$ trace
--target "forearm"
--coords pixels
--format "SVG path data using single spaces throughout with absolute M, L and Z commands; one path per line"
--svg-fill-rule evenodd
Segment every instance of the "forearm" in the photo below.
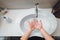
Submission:
M 32 31 L 29 31 L 25 33 L 21 38 L 21 40 L 27 40 L 29 37 Z
M 46 40 L 54 40 L 54 38 L 52 38 L 43 28 L 40 30 L 45 39 Z

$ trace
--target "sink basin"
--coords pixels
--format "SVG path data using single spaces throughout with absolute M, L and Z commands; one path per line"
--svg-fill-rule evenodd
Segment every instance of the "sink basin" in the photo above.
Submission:
M 22 34 L 25 34 L 29 29 L 28 25 L 28 21 L 32 21 L 34 19 L 41 20 L 43 25 L 43 27 L 50 35 L 54 32 L 55 32 L 57 26 L 57 22 L 55 16 L 51 13 L 40 13 L 39 12 L 38 17 L 37 19 L 35 14 L 31 14 L 26 16 L 23 18 L 22 19 L 20 22 L 20 28 L 22 32 Z M 43 37 L 40 31 L 36 29 L 32 32 L 30 38 L 32 36 L 36 36 Z

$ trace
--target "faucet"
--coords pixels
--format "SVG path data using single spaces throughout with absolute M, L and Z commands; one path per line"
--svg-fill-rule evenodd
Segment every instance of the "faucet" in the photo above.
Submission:
M 37 3 L 35 4 L 36 8 L 36 18 L 38 18 L 38 7 L 39 3 Z

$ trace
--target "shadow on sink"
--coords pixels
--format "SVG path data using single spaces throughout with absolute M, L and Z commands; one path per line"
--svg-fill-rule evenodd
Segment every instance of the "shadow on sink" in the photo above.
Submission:
M 11 36 L 13 37 L 4 37 L 4 40 L 20 40 L 21 36 L 13 36 L 15 37 Z M 41 39 L 45 40 L 45 39 L 40 37 L 34 36 L 32 37 L 31 37 L 27 40 L 34 40 L 38 39 L 39 40 L 43 40 Z M 52 37 L 56 40 L 60 40 L 60 36 L 54 36 Z M 0 36 L 0 38 L 1 38 L 1 37 Z M 2 36 L 2 38 L 3 38 L 3 37 Z

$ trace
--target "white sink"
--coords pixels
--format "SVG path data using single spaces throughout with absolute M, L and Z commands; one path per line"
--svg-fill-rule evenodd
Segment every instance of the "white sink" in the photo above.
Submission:
M 38 20 L 42 20 L 43 28 L 50 34 L 51 34 L 55 31 L 57 26 L 57 22 L 55 16 L 51 13 L 39 13 L 38 16 L 37 20 L 38 18 Z M 25 34 L 29 29 L 28 25 L 28 21 L 30 21 L 34 19 L 36 15 L 34 14 L 30 14 L 32 15 L 28 15 L 23 18 L 22 19 L 20 23 L 20 28 L 23 34 Z M 43 37 L 40 31 L 36 29 L 32 32 L 30 37 L 33 36 L 38 36 Z

